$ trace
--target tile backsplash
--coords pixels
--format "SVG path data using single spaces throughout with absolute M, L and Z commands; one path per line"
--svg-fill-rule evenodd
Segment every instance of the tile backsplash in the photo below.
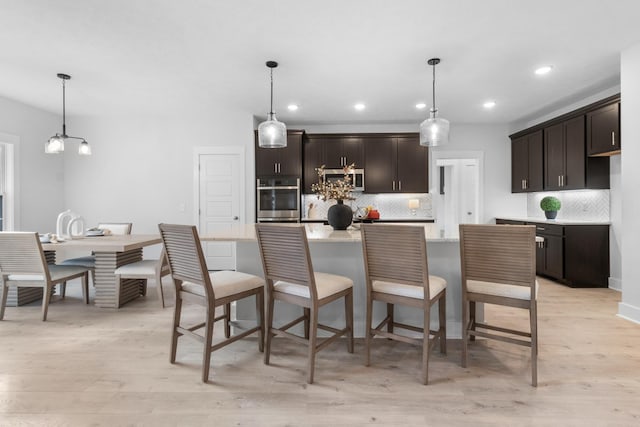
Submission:
M 536 218 L 545 218 L 544 213 L 540 207 L 540 200 L 547 195 L 556 196 L 561 202 L 561 207 L 556 218 L 562 220 L 595 221 L 610 221 L 610 190 L 577 190 L 575 191 L 563 191 L 531 193 L 527 194 L 527 217 Z
M 432 202 L 431 195 L 427 193 L 413 194 L 373 194 L 355 193 L 356 200 L 344 201 L 354 210 L 358 207 L 363 207 L 372 206 L 380 212 L 381 218 L 403 219 L 422 218 L 432 218 Z M 334 200 L 324 201 L 318 199 L 316 195 L 312 194 L 306 194 L 302 196 L 303 206 L 302 218 L 307 220 L 310 205 L 312 202 L 315 208 L 315 217 L 319 219 L 326 219 L 327 211 L 331 205 L 336 203 Z M 413 216 L 409 205 L 409 199 L 417 199 L 420 205 Z

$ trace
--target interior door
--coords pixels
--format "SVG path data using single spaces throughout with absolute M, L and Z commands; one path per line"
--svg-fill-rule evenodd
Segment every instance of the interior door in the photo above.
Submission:
M 245 223 L 242 219 L 241 204 L 242 191 L 243 161 L 242 154 L 199 154 L 199 233 L 203 235 L 227 231 L 236 224 Z M 236 266 L 235 249 L 235 242 L 203 242 L 203 248 L 209 270 L 235 270 Z

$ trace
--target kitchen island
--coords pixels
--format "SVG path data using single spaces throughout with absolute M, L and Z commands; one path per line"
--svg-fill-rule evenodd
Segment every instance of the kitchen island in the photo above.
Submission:
M 366 293 L 364 265 L 360 233 L 359 229 L 352 227 L 344 231 L 337 231 L 326 225 L 314 223 L 305 224 L 314 271 L 345 275 L 354 281 L 354 331 L 356 337 L 363 337 L 365 329 Z M 461 334 L 461 291 L 459 241 L 456 229 L 449 233 L 444 233 L 433 223 L 421 223 L 412 226 L 424 227 L 427 240 L 428 265 L 430 274 L 442 277 L 447 281 L 447 335 L 451 338 L 459 338 Z M 202 241 L 229 241 L 236 242 L 236 270 L 264 277 L 258 248 L 254 225 L 236 225 L 229 230 L 200 236 Z M 336 327 L 344 324 L 344 311 L 342 302 L 338 301 L 325 306 L 320 312 L 320 322 Z M 396 306 L 395 316 L 398 321 L 416 325 L 422 325 L 422 314 L 420 309 Z M 300 314 L 298 308 L 277 301 L 275 325 L 282 324 Z M 236 314 L 237 320 L 255 319 L 253 301 L 240 301 L 237 306 Z M 382 320 L 385 310 L 382 304 L 374 306 L 374 322 Z M 437 309 L 432 315 L 432 323 L 437 325 Z

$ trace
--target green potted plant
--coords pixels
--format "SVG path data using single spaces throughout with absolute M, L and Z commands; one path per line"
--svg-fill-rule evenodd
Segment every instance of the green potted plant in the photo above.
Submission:
M 540 201 L 540 205 L 541 209 L 545 212 L 546 219 L 555 219 L 557 215 L 557 211 L 561 208 L 561 203 L 559 199 L 553 196 L 546 196 Z

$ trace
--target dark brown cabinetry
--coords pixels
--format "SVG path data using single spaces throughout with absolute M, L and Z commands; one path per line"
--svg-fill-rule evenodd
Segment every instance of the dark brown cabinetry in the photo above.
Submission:
M 502 219 L 496 219 L 496 224 L 505 224 L 534 225 L 536 229 L 536 236 L 541 237 L 543 241 L 536 243 L 536 274 L 549 277 L 557 280 L 572 287 L 608 287 L 609 267 L 609 225 L 559 225 L 540 222 L 517 221 Z
M 512 139 L 512 192 L 531 192 L 543 190 L 543 135 L 541 130 Z
M 341 135 L 335 138 L 329 138 L 325 139 L 325 164 L 328 169 L 338 169 L 355 163 L 355 168 L 362 168 L 364 161 L 364 151 L 363 138 L 356 136 Z
M 544 129 L 544 190 L 566 190 L 586 188 L 586 181 L 585 168 L 586 164 L 585 145 L 585 119 L 583 115 L 570 120 L 565 121 Z
M 302 138 L 305 131 L 297 130 L 287 130 L 287 146 L 284 148 L 262 148 L 258 147 L 257 131 L 255 135 L 255 153 L 256 177 L 283 176 L 301 177 L 302 173 Z
M 312 193 L 311 185 L 319 180 L 315 168 L 324 164 L 327 169 L 339 169 L 354 162 L 357 168 L 364 168 L 364 192 L 369 193 L 428 193 L 428 148 L 419 145 L 419 135 L 415 133 L 402 134 L 306 134 L 304 138 L 303 155 L 304 175 L 303 184 L 306 195 Z
M 587 148 L 589 156 L 607 156 L 620 153 L 621 148 L 620 127 L 620 103 L 613 104 L 604 106 L 587 113 Z
M 536 270 L 537 274 L 551 277 L 560 280 L 564 280 L 564 246 L 565 242 L 564 235 L 564 227 L 562 226 L 543 224 L 535 224 L 536 228 L 536 235 L 544 240 L 536 244 Z
M 403 135 L 373 135 L 365 139 L 365 193 L 428 193 L 428 148 L 420 145 L 418 134 L 405 134 Z
M 323 165 L 328 169 L 341 169 L 346 166 L 354 164 L 356 168 L 362 168 L 364 164 L 364 143 L 362 135 L 350 134 L 305 134 L 303 146 L 303 183 L 304 193 L 308 194 L 312 193 L 311 185 L 319 180 L 315 169 Z

